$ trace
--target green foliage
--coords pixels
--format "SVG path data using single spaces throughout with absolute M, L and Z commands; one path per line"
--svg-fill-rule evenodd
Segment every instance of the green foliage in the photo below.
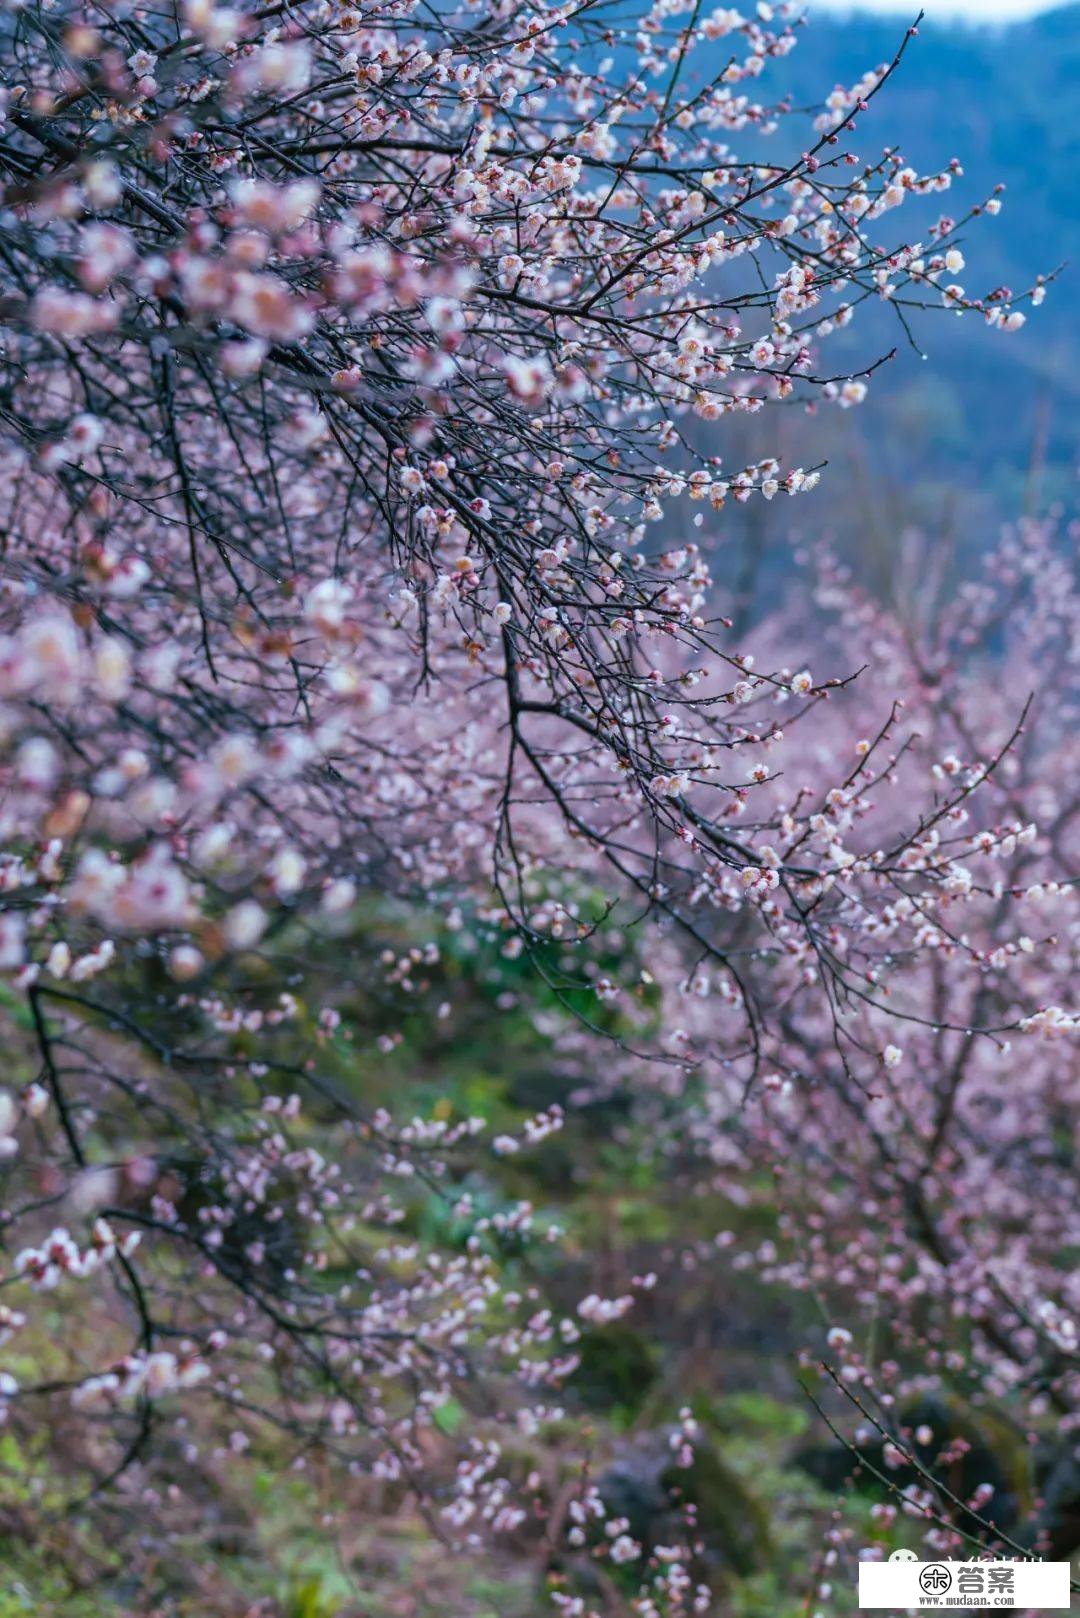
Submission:
M 290 1587 L 284 1603 L 285 1618 L 334 1618 L 340 1609 L 340 1602 L 326 1593 L 322 1579 L 316 1575 L 295 1581 Z
M 640 1332 L 623 1322 L 614 1322 L 585 1331 L 578 1345 L 580 1363 L 569 1384 L 574 1394 L 590 1410 L 602 1413 L 618 1425 L 623 1425 L 640 1410 L 659 1373 L 657 1351 Z
M 823 1518 L 834 1501 L 791 1462 L 810 1420 L 801 1393 L 783 1365 L 789 1342 L 773 1291 L 746 1275 L 740 1280 L 736 1321 L 718 1314 L 707 1273 L 670 1276 L 670 1253 L 729 1227 L 747 1245 L 775 1235 L 766 1197 L 737 1210 L 718 1197 L 680 1196 L 656 1145 L 663 1135 L 635 1119 L 615 1082 L 583 1108 L 568 1107 L 566 1127 L 538 1150 L 472 1163 L 463 1182 L 478 1214 L 495 1214 L 522 1197 L 567 1233 L 565 1243 L 531 1247 L 488 1236 L 509 1281 L 539 1288 L 555 1311 L 571 1310 L 588 1290 L 610 1294 L 651 1269 L 668 1282 L 662 1304 L 645 1300 L 631 1318 L 585 1328 L 574 1349 L 581 1361 L 561 1396 L 567 1412 L 551 1435 L 510 1446 L 509 1466 L 547 1468 L 556 1483 L 568 1477 L 566 1455 L 592 1452 L 598 1477 L 623 1447 L 659 1445 L 648 1466 L 656 1533 L 677 1525 L 670 1496 L 693 1502 L 708 1551 L 707 1568 L 732 1618 L 797 1618 Z M 103 1517 L 75 1561 L 90 1582 L 81 1589 L 46 1540 L 10 1548 L 0 1589 L 0 1618 L 91 1618 L 110 1611 L 122 1618 L 244 1618 L 255 1602 L 271 1618 L 537 1618 L 549 1611 L 542 1591 L 545 1555 L 538 1543 L 475 1563 L 450 1559 L 400 1490 L 345 1511 L 316 1463 L 298 1473 L 286 1437 L 269 1434 L 256 1457 L 230 1460 L 218 1522 L 171 1535 L 169 1545 L 133 1559 L 126 1527 Z M 322 1048 L 335 1080 L 369 1110 L 383 1103 L 441 1117 L 482 1116 L 494 1131 L 515 1130 L 528 1115 L 568 1098 L 587 1077 L 570 1056 L 577 1028 L 558 978 L 559 948 L 544 957 L 550 980 L 538 989 L 530 964 L 505 953 L 494 932 L 478 949 L 449 932 L 440 938 L 440 958 L 422 962 L 409 989 L 357 976 L 340 1005 L 342 1023 Z M 24 1449 L 10 1431 L 0 1434 L 0 1477 L 6 1502 L 36 1514 L 72 1493 L 57 1456 Z M 369 964 L 386 948 L 397 959 L 426 940 L 429 918 L 382 904 L 359 910 L 350 925 L 366 935 L 352 954 Z M 405 1223 L 410 1237 L 429 1249 L 461 1251 L 473 1225 L 448 1196 L 417 1183 Z M 691 1469 L 670 1468 L 666 1426 L 687 1403 L 702 1422 L 703 1440 Z M 26 1363 L 6 1362 L 21 1378 L 39 1374 L 50 1344 L 19 1341 Z M 453 1436 L 465 1419 L 465 1404 L 452 1399 L 433 1412 L 436 1432 Z M 640 979 L 640 966 L 629 952 L 602 960 L 602 969 L 625 984 Z M 360 1226 L 352 1232 L 353 1261 L 385 1241 L 384 1232 Z M 307 971 L 318 976 L 322 951 L 347 947 L 340 939 L 314 941 Z M 629 1033 L 628 1011 L 604 1007 L 609 1029 Z M 844 1512 L 868 1526 L 866 1498 L 847 1500 Z M 652 1013 L 647 984 L 630 1009 L 647 1022 Z M 707 1318 L 736 1339 L 713 1344 Z M 662 1103 L 685 1108 L 686 1095 Z

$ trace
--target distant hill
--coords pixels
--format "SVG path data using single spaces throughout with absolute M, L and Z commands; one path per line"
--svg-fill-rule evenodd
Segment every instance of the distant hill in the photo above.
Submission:
M 1076 448 L 1076 422 L 1064 419 L 1076 408 L 1080 331 L 1074 310 L 1080 287 L 1080 111 L 1080 5 L 1069 5 L 1030 21 L 995 27 L 922 24 L 897 76 L 860 123 L 857 141 L 896 142 L 917 167 L 931 167 L 954 155 L 965 165 L 959 195 L 973 200 L 1000 179 L 1007 187 L 1001 216 L 971 234 L 969 283 L 1000 282 L 1017 287 L 1029 285 L 1034 273 L 1069 260 L 1064 276 L 1018 342 L 995 344 L 969 322 L 938 321 L 931 332 L 937 348 L 936 325 L 950 327 L 947 349 L 950 366 L 972 366 L 989 392 L 970 390 L 965 405 L 978 416 L 980 441 L 998 453 L 1026 452 L 1035 425 L 1034 408 L 1040 396 L 1052 403 L 1055 448 Z M 846 19 L 820 14 L 812 18 L 788 63 L 797 99 L 807 101 L 838 82 L 851 83 L 867 66 L 891 58 L 903 29 L 894 20 L 855 14 Z
M 1074 310 L 1080 293 L 1080 87 L 1080 5 L 1068 5 L 1034 20 L 997 26 L 922 23 L 897 76 L 860 119 L 852 146 L 865 159 L 895 143 L 920 170 L 936 168 L 955 155 L 965 170 L 946 204 L 956 215 L 1001 180 L 1007 187 L 998 219 L 978 222 L 965 245 L 969 265 L 960 279 L 974 291 L 1005 283 L 1018 290 L 1065 259 L 1070 263 L 1022 332 L 1006 336 L 943 313 L 923 316 L 917 332 L 929 362 L 903 347 L 893 363 L 875 376 L 866 405 L 817 425 L 792 423 L 792 448 L 829 442 L 829 459 L 853 497 L 836 526 L 867 539 L 867 520 L 881 546 L 907 521 L 954 525 L 964 549 L 985 542 L 985 529 L 1025 508 L 1060 501 L 1075 508 L 1075 479 L 1080 449 L 1080 331 Z M 899 18 L 813 13 L 781 71 L 798 107 L 816 107 L 836 83 L 853 84 L 867 68 L 891 59 L 905 29 Z M 883 308 L 851 327 L 849 354 L 898 341 L 897 324 Z

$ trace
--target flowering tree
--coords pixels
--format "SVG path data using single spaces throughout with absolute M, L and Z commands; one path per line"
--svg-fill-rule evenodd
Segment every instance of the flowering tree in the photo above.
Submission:
M 602 965 L 601 939 L 638 920 L 726 1010 L 699 1029 L 666 1020 L 656 1054 L 666 1071 L 718 1070 L 737 1110 L 799 1064 L 789 1051 L 832 1047 L 861 1140 L 880 1147 L 876 1090 L 857 1065 L 888 1075 L 904 1046 L 863 1030 L 883 1004 L 930 1041 L 1001 1041 L 1029 1012 L 981 993 L 960 1020 L 926 997 L 947 954 L 977 982 L 989 962 L 983 946 L 942 947 L 943 918 L 970 890 L 1008 911 L 979 872 L 1018 841 L 1012 821 L 968 827 L 967 807 L 1021 736 L 1021 703 L 988 754 L 970 748 L 873 847 L 847 834 L 894 776 L 895 711 L 854 748 L 835 729 L 852 665 L 823 680 L 800 662 L 759 668 L 718 614 L 707 561 L 727 503 L 810 495 L 822 469 L 722 463 L 723 417 L 778 405 L 855 406 L 873 370 L 830 372 L 827 341 L 869 299 L 889 301 L 903 335 L 919 308 L 970 315 L 1009 333 L 1044 289 L 973 296 L 958 284 L 965 226 L 1000 200 L 894 227 L 951 187 L 958 165 L 919 177 L 894 150 L 865 163 L 851 150 L 857 119 L 903 56 L 832 94 L 803 150 L 784 102 L 755 100 L 756 86 L 795 44 L 795 12 L 505 4 L 426 13 L 407 3 L 226 8 L 191 0 L 179 9 L 22 6 L 3 20 L 4 528 L 2 967 L 10 1037 L 29 1073 L 0 1103 L 9 1187 L 2 1323 L 17 1339 L 38 1294 L 60 1288 L 73 1313 L 44 1376 L 2 1384 L 13 1417 L 85 1411 L 79 1462 L 95 1493 L 178 1451 L 190 1404 L 223 1407 L 240 1450 L 267 1424 L 432 1502 L 437 1531 L 458 1540 L 523 1520 L 495 1438 L 476 1436 L 454 1475 L 431 1459 L 434 1419 L 453 1388 L 487 1374 L 542 1421 L 581 1327 L 500 1274 L 506 1247 L 552 1236 L 524 1203 L 484 1213 L 461 1183 L 476 1120 L 397 1120 L 354 1104 L 336 1056 L 357 906 L 374 892 L 430 907 L 431 940 L 383 967 L 409 989 L 446 926 L 492 928 L 591 1023 L 636 987 Z M 468 1236 L 444 1256 L 394 1235 L 418 1183 L 443 1196 Z M 109 1343 L 79 1334 L 78 1287 L 114 1286 Z M 668 1612 L 700 1599 L 676 1562 L 663 1576 Z M 630 1300 L 588 1297 L 578 1319 L 617 1316 Z M 526 1125 L 526 1145 L 561 1126 L 547 1110 Z
M 836 651 L 865 656 L 874 670 L 830 717 L 840 748 L 866 755 L 867 739 L 852 740 L 851 711 L 865 714 L 903 690 L 882 795 L 857 771 L 845 792 L 832 794 L 818 817 L 819 836 L 891 840 L 904 809 L 929 789 L 947 810 L 927 815 L 897 860 L 894 896 L 874 925 L 888 962 L 832 1007 L 804 1000 L 784 1008 L 774 1065 L 744 1108 L 731 1075 L 718 1070 L 695 1125 L 708 1186 L 776 1218 L 772 1237 L 749 1249 L 730 1229 L 694 1249 L 694 1262 L 753 1273 L 813 1297 L 823 1324 L 805 1351 L 812 1399 L 886 1496 L 874 1512 L 885 1531 L 900 1512 L 926 1527 L 927 1554 L 965 1557 L 973 1543 L 1065 1557 L 1075 1551 L 1077 1355 L 1075 1276 L 1063 1259 L 1075 1240 L 1075 1172 L 1070 1143 L 1076 1108 L 1075 1015 L 1067 1009 L 1077 969 L 1075 740 L 1077 591 L 1054 524 L 1024 521 L 987 556 L 984 577 L 944 599 L 929 589 L 901 616 L 864 597 L 834 558 L 819 558 L 814 597 L 838 631 Z M 1010 1435 L 1022 1458 L 1006 1481 L 992 1452 L 975 1456 L 960 1486 L 956 1471 L 973 1444 L 962 1411 Z M 694 1004 L 710 988 L 691 977 L 681 985 L 690 1050 L 714 1036 L 716 1022 Z M 929 903 L 909 886 L 909 871 L 929 862 L 945 880 Z M 785 765 L 796 780 L 816 768 L 821 731 Z M 1000 768 L 988 773 L 1014 729 L 999 671 L 1026 719 Z M 850 1529 L 830 1527 L 831 1563 L 851 1540 Z M 957 805 L 952 784 L 981 788 Z M 900 944 L 905 919 L 915 925 L 913 948 Z M 765 1194 L 747 1164 L 768 1172 Z

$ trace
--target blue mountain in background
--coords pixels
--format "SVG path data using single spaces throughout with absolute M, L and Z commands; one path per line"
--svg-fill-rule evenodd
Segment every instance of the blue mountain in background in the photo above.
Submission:
M 858 546 L 872 578 L 876 559 L 882 583 L 887 582 L 889 548 L 905 525 L 952 532 L 959 552 L 980 549 L 1003 520 L 1058 503 L 1075 510 L 1080 348 L 1074 301 L 1080 293 L 1080 118 L 1080 5 L 1070 5 L 1025 22 L 986 26 L 922 23 L 895 77 L 859 119 L 851 147 L 866 161 L 895 144 L 919 171 L 935 170 L 956 155 L 965 174 L 934 208 L 960 216 L 1001 181 L 1006 187 L 1000 216 L 975 222 L 963 242 L 968 264 L 959 279 L 974 294 L 1004 283 L 1018 291 L 1067 260 L 1060 277 L 1020 333 L 1003 334 L 937 309 L 916 320 L 916 336 L 930 358 L 920 361 L 884 304 L 853 324 L 842 348 L 830 340 L 828 368 L 899 345 L 896 359 L 874 375 L 866 405 L 823 421 L 792 420 L 786 428 L 790 456 L 829 455 L 830 496 L 822 511 L 842 542 Z M 816 109 L 836 83 L 851 85 L 869 68 L 892 59 L 906 29 L 901 19 L 813 13 L 781 71 L 797 108 Z M 890 242 L 907 227 L 903 214 L 888 217 Z M 784 517 L 774 511 L 765 520 L 771 537 Z
M 995 448 L 1004 449 L 1018 432 L 1035 430 L 1034 405 L 1041 396 L 1061 407 L 1052 426 L 1064 441 L 1069 439 L 1066 404 L 1076 407 L 1076 373 L 1080 335 L 1072 308 L 1080 283 L 1080 5 L 1070 5 L 1030 21 L 995 27 L 922 24 L 898 74 L 860 121 L 856 145 L 896 143 L 919 169 L 932 168 L 953 155 L 961 159 L 965 172 L 949 206 L 977 198 L 999 180 L 1006 185 L 1002 215 L 971 231 L 967 281 L 973 290 L 991 281 L 1024 288 L 1037 272 L 1069 260 L 1060 282 L 1019 341 L 1002 348 L 969 322 L 936 321 L 927 339 L 941 352 L 936 326 L 947 325 L 949 362 L 964 358 L 988 383 L 994 373 L 1008 393 L 1022 384 L 1026 417 L 1018 422 L 1014 403 L 1000 415 L 974 397 L 967 402 L 991 432 Z M 904 30 L 893 20 L 856 14 L 840 20 L 819 14 L 810 21 L 788 63 L 797 100 L 813 100 L 836 82 L 852 83 L 867 66 L 890 59 Z

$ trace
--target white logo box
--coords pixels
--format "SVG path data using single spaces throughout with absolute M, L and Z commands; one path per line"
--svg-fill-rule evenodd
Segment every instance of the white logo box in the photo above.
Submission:
M 939 1610 L 989 1609 L 1066 1610 L 1072 1608 L 1069 1562 L 971 1560 L 929 1562 L 907 1559 L 895 1553 L 896 1559 L 880 1562 L 862 1562 L 859 1566 L 858 1604 L 860 1609 Z

